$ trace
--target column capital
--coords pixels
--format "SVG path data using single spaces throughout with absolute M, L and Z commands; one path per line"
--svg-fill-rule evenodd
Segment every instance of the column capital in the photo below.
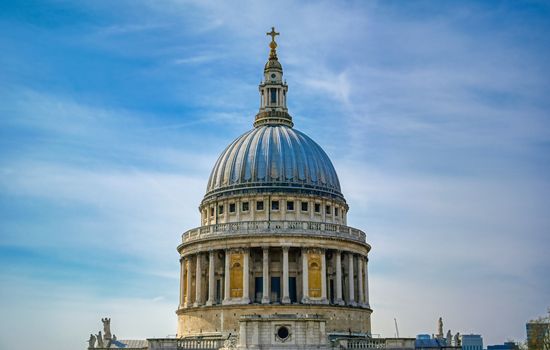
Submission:
M 231 254 L 238 254 L 243 253 L 249 249 L 247 248 L 240 247 L 238 248 L 227 248 L 225 249 L 226 253 Z
M 282 245 L 284 246 L 281 246 L 282 250 L 286 252 L 288 252 L 290 247 L 291 246 L 286 245 Z
M 308 247 L 310 248 L 306 248 L 308 254 L 324 254 L 325 250 L 326 249 L 314 247 Z

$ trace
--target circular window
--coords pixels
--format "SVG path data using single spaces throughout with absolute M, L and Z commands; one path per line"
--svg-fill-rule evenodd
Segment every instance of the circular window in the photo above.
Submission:
M 280 339 L 284 340 L 288 338 L 289 336 L 289 331 L 287 327 L 283 326 L 277 330 L 277 335 Z
M 276 78 L 276 75 L 275 74 L 271 74 L 271 78 L 274 79 Z

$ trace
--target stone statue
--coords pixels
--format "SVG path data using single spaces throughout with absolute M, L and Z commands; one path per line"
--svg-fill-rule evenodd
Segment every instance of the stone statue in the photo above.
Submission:
M 238 341 L 238 336 L 230 334 L 229 332 L 229 334 L 227 338 L 224 342 L 223 348 L 220 349 L 224 350 L 231 350 L 236 349 Z
M 103 345 L 103 340 L 102 333 L 100 330 L 97 336 L 96 335 L 97 341 L 97 348 L 101 348 L 105 347 Z
M 460 334 L 461 333 L 457 332 L 454 337 L 454 346 L 461 346 Z
M 438 329 L 437 338 L 443 338 L 443 324 L 442 317 L 439 317 L 438 322 Z
M 110 323 L 111 319 L 109 318 L 102 318 L 101 320 L 103 324 L 104 334 L 104 339 L 106 340 L 111 339 Z
M 94 349 L 95 347 L 96 339 L 95 335 L 91 334 L 90 333 L 90 337 L 88 341 L 89 343 L 88 349 Z
M 447 334 L 446 335 L 446 344 L 447 346 L 451 346 L 452 339 L 452 335 L 451 330 L 448 330 Z

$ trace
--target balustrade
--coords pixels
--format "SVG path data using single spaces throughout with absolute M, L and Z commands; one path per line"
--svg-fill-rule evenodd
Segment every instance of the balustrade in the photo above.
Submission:
M 364 243 L 367 237 L 363 231 L 350 227 L 344 225 L 318 222 L 298 221 L 246 221 L 244 222 L 216 224 L 196 228 L 186 231 L 182 236 L 183 243 L 188 243 L 197 240 L 212 238 L 216 236 L 244 235 L 253 234 L 261 235 L 264 234 L 292 234 L 326 236 L 338 238 L 345 238 Z

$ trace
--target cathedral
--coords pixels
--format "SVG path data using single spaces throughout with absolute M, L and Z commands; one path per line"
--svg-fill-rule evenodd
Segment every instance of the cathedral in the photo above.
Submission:
M 177 311 L 177 338 L 151 339 L 134 345 L 138 349 L 332 349 L 338 341 L 338 348 L 348 348 L 354 339 L 370 340 L 372 310 L 369 303 L 368 267 L 370 246 L 363 231 L 347 225 L 348 205 L 342 192 L 336 171 L 330 159 L 320 146 L 305 134 L 297 130 L 287 108 L 288 86 L 283 78 L 283 68 L 278 58 L 275 38 L 278 34 L 272 27 L 269 55 L 259 87 L 260 105 L 251 129 L 235 139 L 221 154 L 214 165 L 207 183 L 206 192 L 200 206 L 200 226 L 186 231 L 177 250 L 180 256 L 180 296 Z M 131 348 L 130 344 L 116 339 L 102 339 L 102 346 Z M 102 338 L 100 334 L 90 338 L 90 348 L 96 348 L 92 338 Z

